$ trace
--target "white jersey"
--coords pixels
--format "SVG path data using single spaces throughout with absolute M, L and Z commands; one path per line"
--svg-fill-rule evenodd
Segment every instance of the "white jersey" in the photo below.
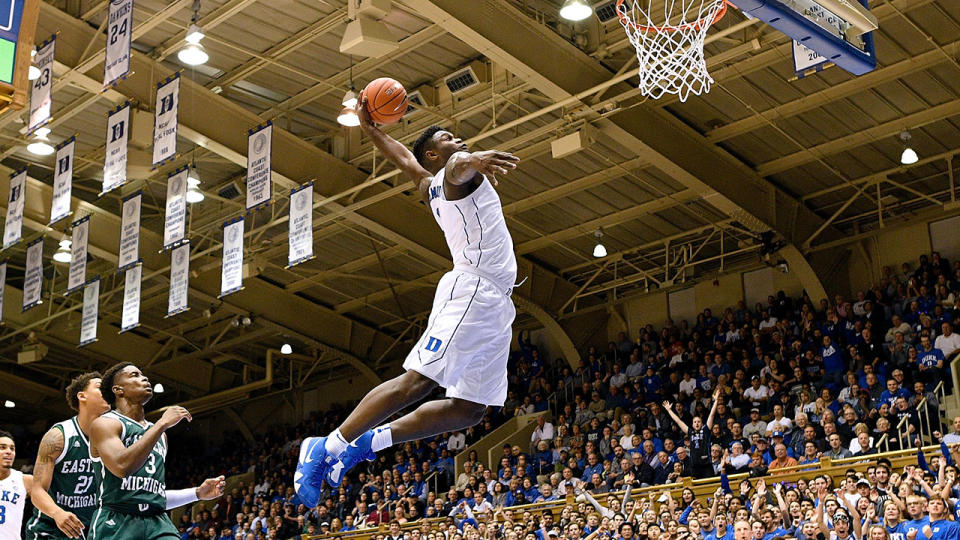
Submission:
M 11 470 L 7 478 L 0 480 L 0 540 L 21 540 L 21 528 L 27 495 L 22 472 L 15 470 Z
M 433 214 L 444 234 L 455 268 L 471 272 L 486 277 L 505 290 L 512 289 L 516 280 L 517 266 L 512 239 L 506 225 L 499 196 L 493 186 L 485 177 L 480 186 L 468 196 L 455 201 L 447 201 L 444 191 L 444 168 L 432 178 L 429 193 L 429 203 Z

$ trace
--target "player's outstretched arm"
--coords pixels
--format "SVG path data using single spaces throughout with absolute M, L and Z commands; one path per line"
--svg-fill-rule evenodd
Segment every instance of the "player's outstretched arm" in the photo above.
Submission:
M 509 171 L 516 168 L 519 158 L 510 153 L 493 150 L 474 152 L 456 152 L 449 158 L 445 167 L 444 180 L 455 185 L 465 184 L 472 181 L 478 173 L 487 176 L 494 185 L 499 185 L 495 175 L 505 175 Z
M 192 420 L 190 414 L 184 407 L 172 406 L 166 410 L 160 420 L 146 431 L 142 437 L 129 447 L 124 446 L 121 436 L 122 426 L 118 420 L 104 416 L 96 419 L 92 424 L 90 437 L 91 443 L 96 449 L 104 465 L 111 473 L 120 478 L 124 478 L 137 471 L 145 463 L 154 447 L 166 430 L 171 428 L 183 419 Z
M 208 478 L 198 487 L 179 490 L 166 490 L 165 494 L 166 500 L 166 510 L 171 510 L 175 508 L 201 500 L 211 500 L 219 498 L 223 495 L 225 486 L 225 476 L 221 476 L 214 478 Z
M 419 164 L 413 154 L 408 148 L 379 129 L 372 120 L 366 108 L 367 100 L 366 96 L 361 96 L 361 102 L 357 112 L 360 122 L 360 126 L 363 131 L 372 141 L 376 147 L 384 156 L 388 160 L 396 166 L 420 189 L 422 181 L 434 176 Z
M 60 508 L 48 493 L 57 459 L 63 451 L 64 443 L 63 431 L 54 427 L 47 431 L 40 443 L 37 457 L 35 462 L 32 485 L 28 492 L 33 503 L 41 512 L 54 520 L 58 528 L 69 538 L 80 538 L 83 533 L 83 524 L 76 515 Z

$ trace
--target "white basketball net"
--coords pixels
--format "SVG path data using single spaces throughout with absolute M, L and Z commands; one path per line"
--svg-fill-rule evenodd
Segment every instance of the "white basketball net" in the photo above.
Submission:
M 691 93 L 698 95 L 709 90 L 713 80 L 708 72 L 704 56 L 704 44 L 708 28 L 723 16 L 726 10 L 726 0 L 618 0 L 616 6 L 618 16 L 637 52 L 640 82 L 638 87 L 644 95 L 657 100 L 665 94 L 675 94 L 684 102 Z

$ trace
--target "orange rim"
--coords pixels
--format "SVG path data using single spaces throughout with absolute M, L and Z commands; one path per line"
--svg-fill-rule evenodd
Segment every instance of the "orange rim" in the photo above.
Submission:
M 682 25 L 652 26 L 639 25 L 629 20 L 621 9 L 621 7 L 626 0 L 617 0 L 615 10 L 620 21 L 623 25 L 631 27 L 638 31 L 645 32 L 671 32 L 684 31 L 692 29 L 700 30 L 699 29 L 713 25 L 724 17 L 730 4 L 728 0 L 724 0 L 721 7 L 712 20 L 708 21 L 704 18 L 688 23 Z

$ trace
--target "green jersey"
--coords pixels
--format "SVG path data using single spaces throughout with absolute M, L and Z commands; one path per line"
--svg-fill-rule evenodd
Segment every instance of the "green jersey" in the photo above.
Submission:
M 161 437 L 154 446 L 147 459 L 138 470 L 124 478 L 118 478 L 105 467 L 100 458 L 94 458 L 95 467 L 100 478 L 100 503 L 102 507 L 115 511 L 130 514 L 156 514 L 166 511 L 165 461 L 167 446 L 165 438 Z M 115 411 L 108 411 L 104 416 L 119 421 L 122 426 L 121 439 L 125 447 L 130 447 L 138 441 L 153 424 L 149 421 L 144 425 Z
M 95 479 L 93 465 L 89 452 L 89 444 L 87 436 L 82 432 L 76 417 L 57 423 L 53 427 L 61 431 L 63 438 L 63 449 L 56 459 L 48 493 L 59 507 L 76 515 L 85 526 L 89 527 L 93 514 L 98 506 L 98 483 Z M 34 508 L 33 517 L 28 524 L 28 528 L 40 524 L 55 525 L 53 519 Z

